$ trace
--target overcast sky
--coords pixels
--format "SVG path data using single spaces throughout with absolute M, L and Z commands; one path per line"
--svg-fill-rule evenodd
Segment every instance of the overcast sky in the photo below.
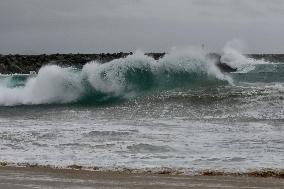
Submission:
M 212 51 L 220 51 L 227 41 L 234 39 L 243 40 L 246 44 L 246 52 L 265 52 L 284 53 L 284 0 L 0 0 L 0 54 L 16 53 L 25 54 L 52 53 L 89 53 L 131 51 L 138 49 L 146 51 L 166 51 L 172 47 L 199 46 L 204 42 L 206 49 Z

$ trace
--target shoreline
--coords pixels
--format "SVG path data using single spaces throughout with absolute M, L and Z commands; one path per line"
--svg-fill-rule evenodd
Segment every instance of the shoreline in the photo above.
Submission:
M 254 177 L 271 178 L 275 178 L 284 179 L 284 168 L 268 168 L 254 169 L 243 171 L 238 171 L 222 169 L 211 169 L 195 170 L 188 168 L 177 168 L 163 167 L 159 167 L 147 168 L 149 167 L 141 168 L 132 168 L 117 166 L 119 167 L 107 167 L 91 166 L 87 167 L 80 165 L 75 164 L 63 166 L 48 165 L 44 165 L 25 163 L 18 163 L 16 164 L 12 163 L 8 163 L 4 161 L 0 161 L 0 169 L 34 169 L 54 171 L 76 171 L 104 173 L 109 173 L 109 172 L 113 173 L 122 174 L 141 174 L 160 175 L 183 176 L 239 176 Z
M 97 188 L 157 188 L 155 189 L 164 188 L 240 188 L 280 188 L 284 187 L 284 181 L 283 179 L 271 177 L 267 178 L 246 176 L 244 175 L 207 175 L 197 176 L 175 175 L 162 174 L 140 173 L 126 173 L 111 171 L 105 172 L 68 169 L 57 169 L 38 167 L 0 167 L 0 188 L 6 188 L 15 189 L 22 188 L 26 189 L 39 188 Z

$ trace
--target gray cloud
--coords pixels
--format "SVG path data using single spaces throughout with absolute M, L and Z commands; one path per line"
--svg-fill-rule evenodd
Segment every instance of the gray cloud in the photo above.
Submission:
M 284 2 L 280 0 L 180 0 L 173 1 L 169 0 L 54 0 L 0 0 L 0 53 L 4 54 L 11 53 L 54 53 L 58 52 L 73 53 L 132 51 L 139 48 L 149 51 L 164 51 L 174 46 L 199 45 L 204 42 L 209 50 L 217 51 L 221 49 L 227 41 L 237 38 L 244 40 L 248 46 L 248 52 L 284 52 L 284 48 L 281 41 L 284 30 Z

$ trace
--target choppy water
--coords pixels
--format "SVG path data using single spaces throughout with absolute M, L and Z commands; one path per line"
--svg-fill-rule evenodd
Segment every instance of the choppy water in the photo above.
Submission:
M 26 163 L 45 165 L 66 166 L 74 164 L 90 167 L 96 166 L 109 169 L 121 167 L 134 168 L 153 168 L 166 167 L 174 169 L 187 169 L 198 171 L 206 169 L 236 171 L 258 170 L 264 168 L 284 169 L 284 63 L 271 63 L 247 59 L 241 55 L 225 54 L 224 58 L 229 59 L 230 64 L 239 68 L 238 73 L 223 74 L 203 54 L 175 52 L 158 61 L 156 61 L 139 53 L 132 56 L 101 65 L 96 63 L 90 63 L 81 70 L 48 66 L 40 70 L 39 74 L 35 76 L 23 75 L 2 75 L 0 81 L 0 160 L 12 163 Z

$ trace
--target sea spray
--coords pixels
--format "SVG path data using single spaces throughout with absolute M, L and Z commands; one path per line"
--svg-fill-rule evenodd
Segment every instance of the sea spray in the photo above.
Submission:
M 234 48 L 230 47 L 231 46 L 226 46 L 222 51 L 221 57 L 220 61 L 228 65 L 233 68 L 237 68 L 238 72 L 246 73 L 255 69 L 256 65 L 263 64 L 271 64 L 273 63 L 262 60 L 258 60 L 251 58 L 249 58 L 244 55 Z
M 42 67 L 36 76 L 32 75 L 28 76 L 24 84 L 18 85 L 18 81 L 14 80 L 12 85 L 7 85 L 0 82 L 0 105 L 8 106 L 28 104 L 55 104 L 83 102 L 92 103 L 104 103 L 110 100 L 117 99 L 129 99 L 149 92 L 153 92 L 161 90 L 169 90 L 179 88 L 191 88 L 205 86 L 223 85 L 228 83 L 232 84 L 233 82 L 229 76 L 222 73 L 216 66 L 214 62 L 206 57 L 204 52 L 188 50 L 173 50 L 163 58 L 156 60 L 139 51 L 130 56 L 102 64 L 98 62 L 91 62 L 85 65 L 81 70 L 73 69 L 72 67 L 64 68 L 54 65 L 49 65 Z
M 262 170 L 271 170 L 269 174 L 284 168 L 283 160 L 284 112 L 283 86 L 284 80 L 284 64 L 260 64 L 252 58 L 254 70 L 222 74 L 204 54 L 191 51 L 172 51 L 162 59 L 156 61 L 138 52 L 131 56 L 104 64 L 92 61 L 82 69 L 64 68 L 53 65 L 43 67 L 37 75 L 0 75 L 1 79 L 0 133 L 0 161 L 22 166 L 44 166 L 74 168 L 78 167 L 105 170 L 121 170 L 143 172 L 173 173 L 184 170 L 209 175 L 228 173 L 254 173 L 263 175 Z M 48 105 L 3 107 L 3 103 L 11 106 L 19 104 L 52 104 Z M 249 64 L 249 59 L 243 57 L 244 65 Z M 59 103 L 68 103 L 65 105 L 53 105 Z M 234 85 L 229 84 L 232 77 Z M 228 52 L 221 56 L 229 56 Z
M 19 86 L 10 88 L 6 86 L 0 86 L 1 91 L 0 94 L 0 104 L 7 105 L 34 104 L 65 103 L 70 102 L 78 98 L 82 92 L 83 89 L 77 74 L 73 72 L 71 68 L 62 68 L 58 66 L 54 65 L 50 65 L 42 68 L 36 77 L 27 78 L 27 80 L 24 86 Z

